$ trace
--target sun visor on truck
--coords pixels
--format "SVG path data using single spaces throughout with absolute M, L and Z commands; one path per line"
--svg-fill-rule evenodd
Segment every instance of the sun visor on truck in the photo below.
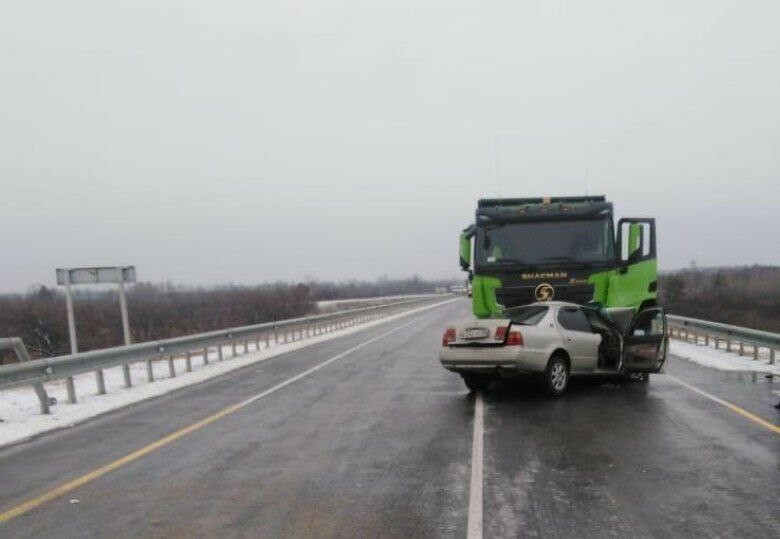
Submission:
M 597 219 L 609 217 L 612 211 L 612 204 L 608 202 L 596 202 L 585 204 L 563 204 L 533 205 L 513 207 L 483 207 L 476 210 L 476 224 L 546 221 Z

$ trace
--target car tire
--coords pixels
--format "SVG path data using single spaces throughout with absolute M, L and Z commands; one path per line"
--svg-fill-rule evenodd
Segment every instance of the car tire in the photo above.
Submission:
M 462 374 L 463 380 L 468 389 L 472 392 L 483 391 L 487 389 L 492 382 L 492 377 L 487 375 L 469 374 Z
M 545 386 L 549 394 L 554 397 L 560 396 L 565 392 L 569 385 L 570 373 L 569 365 L 565 356 L 559 353 L 552 356 L 548 362 L 547 366 L 544 373 L 544 380 Z

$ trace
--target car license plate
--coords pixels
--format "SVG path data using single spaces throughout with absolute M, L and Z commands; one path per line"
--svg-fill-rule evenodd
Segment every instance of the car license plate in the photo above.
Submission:
M 482 327 L 471 327 L 463 330 L 461 334 L 461 338 L 465 340 L 472 340 L 483 339 L 489 336 L 489 329 Z

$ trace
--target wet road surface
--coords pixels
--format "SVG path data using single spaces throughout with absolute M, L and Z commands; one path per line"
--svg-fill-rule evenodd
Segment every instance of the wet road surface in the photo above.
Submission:
M 486 537 L 679 536 L 780 537 L 780 436 L 660 374 L 645 383 L 622 384 L 600 378 L 576 381 L 563 399 L 549 399 L 529 380 L 502 382 L 480 397 L 468 394 L 459 377 L 440 368 L 435 356 L 446 322 L 469 311 L 464 300 L 295 351 L 49 435 L 0 451 L 0 513 L 13 508 L 246 399 L 265 395 L 244 406 L 1 524 L 0 537 L 181 537 L 199 536 L 262 537 L 464 537 L 475 522 L 472 464 L 481 470 L 481 529 Z M 666 372 L 775 424 L 780 423 L 771 392 L 779 382 L 711 370 L 671 357 Z M 479 462 L 472 463 L 475 399 L 482 399 L 483 449 Z M 285 386 L 291 378 L 317 368 Z

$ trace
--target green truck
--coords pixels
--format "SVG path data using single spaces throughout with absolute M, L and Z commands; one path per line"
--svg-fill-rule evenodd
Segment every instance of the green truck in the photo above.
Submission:
M 540 301 L 559 300 L 583 304 L 596 302 L 605 307 L 631 307 L 638 310 L 656 305 L 657 289 L 657 265 L 655 220 L 651 218 L 624 218 L 614 223 L 612 203 L 602 196 L 482 199 L 478 201 L 475 223 L 463 230 L 460 237 L 460 266 L 469 273 L 472 289 L 473 312 L 476 317 L 485 318 L 500 313 L 503 309 Z

